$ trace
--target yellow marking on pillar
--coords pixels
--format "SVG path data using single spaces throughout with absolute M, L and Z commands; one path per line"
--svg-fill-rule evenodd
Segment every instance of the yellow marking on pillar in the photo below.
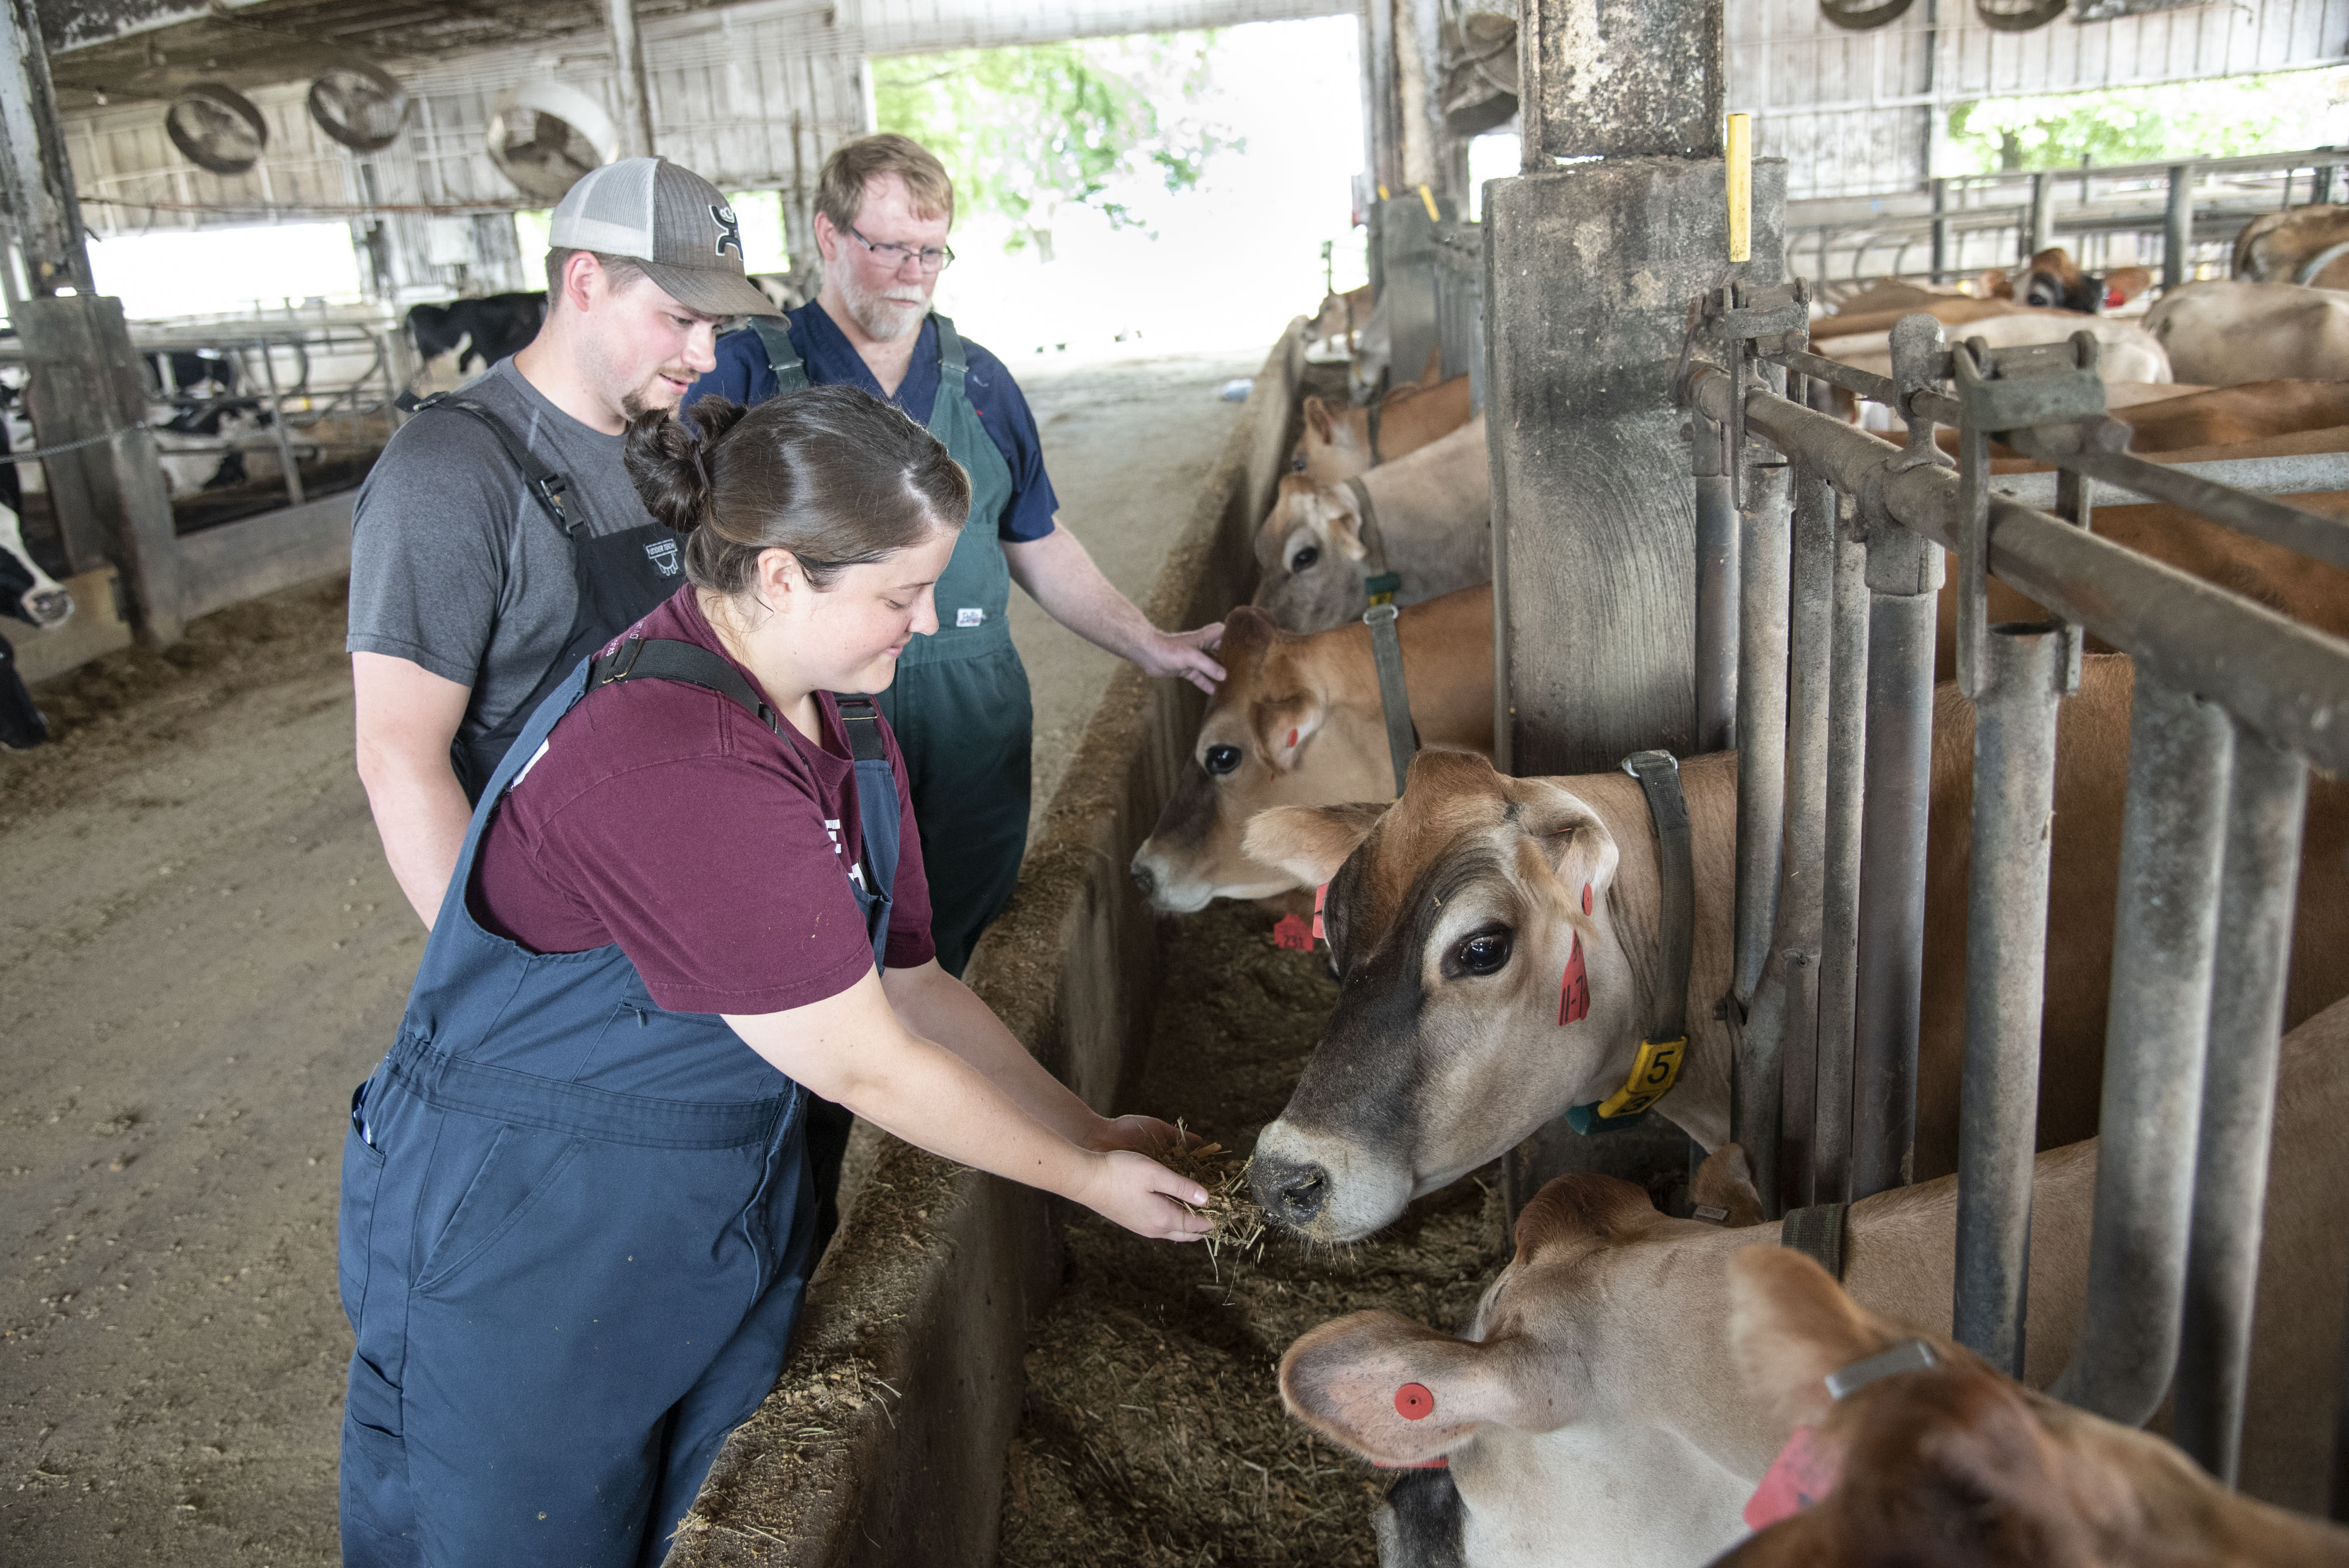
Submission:
M 1380 200 L 1384 201 L 1390 199 L 1388 188 L 1382 183 L 1376 185 L 1377 193 Z
M 1751 261 L 1752 153 L 1752 115 L 1740 113 L 1728 115 L 1725 153 L 1725 180 L 1730 261 L 1734 263 Z
M 1423 183 L 1417 187 L 1418 193 L 1432 223 L 1440 223 L 1437 207 L 1428 185 Z

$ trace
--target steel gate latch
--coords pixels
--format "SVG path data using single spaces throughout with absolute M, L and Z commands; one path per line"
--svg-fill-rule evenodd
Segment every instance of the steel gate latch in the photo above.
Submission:
M 1970 338 L 1953 348 L 1951 357 L 1961 416 L 1959 467 L 1961 491 L 1957 530 L 1961 597 L 1957 623 L 1957 672 L 1961 691 L 1971 701 L 1988 686 L 1985 643 L 1988 631 L 1987 568 L 1991 476 L 1990 443 L 1993 433 L 2034 432 L 2028 444 L 2042 450 L 2077 450 L 2082 441 L 2106 442 L 2117 428 L 2125 443 L 2126 428 L 2105 418 L 2106 390 L 2097 372 L 2101 343 L 2085 329 L 2064 343 L 1992 351 L 1982 337 Z M 2090 487 L 2077 476 L 2064 471 L 2058 479 L 2059 500 L 2072 521 L 2085 527 L 2088 522 Z M 2078 629 L 2060 622 L 2066 638 L 2066 692 L 2076 688 L 2080 659 Z M 2041 432 L 2039 427 L 2073 427 Z

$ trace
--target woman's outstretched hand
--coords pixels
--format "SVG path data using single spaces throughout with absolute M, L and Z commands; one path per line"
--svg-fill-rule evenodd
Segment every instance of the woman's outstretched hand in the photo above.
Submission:
M 1085 1146 L 1096 1150 L 1125 1150 L 1154 1157 L 1184 1148 L 1197 1147 L 1203 1140 L 1199 1135 L 1182 1130 L 1157 1118 L 1139 1114 L 1102 1119 Z
M 1204 1205 L 1209 1195 L 1196 1181 L 1179 1175 L 1145 1156 L 1127 1150 L 1111 1150 L 1092 1156 L 1092 1169 L 1082 1191 L 1070 1194 L 1090 1208 L 1135 1233 L 1148 1238 L 1185 1242 L 1200 1241 L 1212 1228 L 1207 1217 L 1185 1211 L 1179 1203 Z

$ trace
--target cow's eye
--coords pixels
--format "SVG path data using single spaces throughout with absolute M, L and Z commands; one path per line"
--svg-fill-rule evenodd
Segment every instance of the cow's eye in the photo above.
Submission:
M 1319 552 L 1318 546 L 1307 545 L 1297 552 L 1290 559 L 1289 569 L 1292 573 L 1300 572 L 1309 568 L 1318 562 Z
M 1205 757 L 1205 766 L 1209 773 L 1219 776 L 1232 773 L 1239 764 L 1242 753 L 1238 748 L 1228 745 L 1218 745 L 1208 748 Z
M 1507 963 L 1513 945 L 1513 933 L 1506 928 L 1488 928 L 1471 934 L 1459 943 L 1454 953 L 1454 965 L 1459 974 L 1485 975 L 1495 973 Z
M 1307 465 L 1306 458 L 1301 450 L 1293 454 L 1289 466 L 1290 472 L 1302 472 L 1306 470 Z

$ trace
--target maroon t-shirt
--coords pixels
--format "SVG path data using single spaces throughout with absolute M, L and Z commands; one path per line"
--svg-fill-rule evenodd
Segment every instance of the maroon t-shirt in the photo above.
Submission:
M 672 1011 L 757 1015 L 805 1006 L 845 990 L 873 967 L 872 947 L 846 873 L 864 858 L 854 767 L 833 695 L 818 693 L 823 746 L 817 748 L 787 722 L 776 735 L 729 696 L 679 682 L 647 679 L 592 690 L 558 723 L 492 819 L 478 852 L 469 903 L 481 924 L 538 953 L 574 953 L 616 943 L 640 973 L 654 1001 Z M 879 726 L 898 789 L 899 851 L 885 956 L 888 968 L 913 968 L 935 956 L 926 877 L 903 758 L 885 719 Z M 632 628 L 647 637 L 688 641 L 726 655 L 688 585 Z

